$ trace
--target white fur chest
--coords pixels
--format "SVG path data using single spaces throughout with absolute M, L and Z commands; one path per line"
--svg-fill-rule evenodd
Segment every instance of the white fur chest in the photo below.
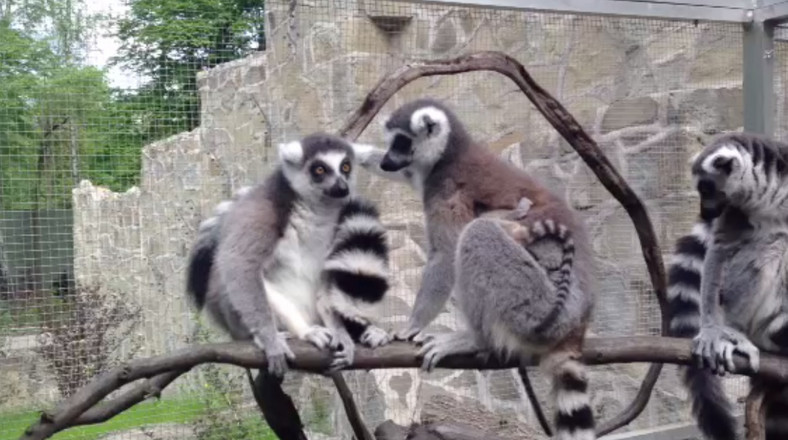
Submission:
M 274 252 L 271 265 L 263 276 L 266 290 L 274 295 L 279 295 L 289 300 L 311 324 L 318 321 L 315 304 L 325 258 L 331 244 L 338 214 L 336 210 L 317 212 L 297 205 L 293 210 L 283 235 Z

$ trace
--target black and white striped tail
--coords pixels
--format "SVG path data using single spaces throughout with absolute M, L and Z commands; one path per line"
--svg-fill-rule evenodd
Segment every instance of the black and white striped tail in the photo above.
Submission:
M 595 440 L 595 423 L 588 390 L 588 380 L 585 365 L 575 359 L 570 358 L 552 367 L 553 389 L 555 404 L 555 438 L 559 440 Z
M 694 225 L 692 232 L 677 241 L 671 263 L 668 268 L 668 306 L 670 323 L 669 336 L 684 338 L 694 338 L 700 330 L 701 320 L 700 310 L 701 304 L 701 295 L 700 291 L 703 263 L 711 235 L 711 219 L 702 219 Z M 680 373 L 690 395 L 692 410 L 700 429 L 706 437 L 712 440 L 732 440 L 737 438 L 737 424 L 733 414 L 733 407 L 724 392 L 721 379 L 709 371 L 692 367 L 680 367 Z
M 544 237 L 551 237 L 556 238 L 562 242 L 562 255 L 560 264 L 558 270 L 558 277 L 554 282 L 556 289 L 556 300 L 551 310 L 546 317 L 535 329 L 536 333 L 540 333 L 551 327 L 563 311 L 567 299 L 569 295 L 572 277 L 572 272 L 575 249 L 574 242 L 568 229 L 565 225 L 558 223 L 551 219 L 535 221 L 530 227 L 530 233 L 532 241 Z
M 252 187 L 243 187 L 235 192 L 232 200 L 221 201 L 214 209 L 213 215 L 199 224 L 197 238 L 190 252 L 188 260 L 186 289 L 187 293 L 198 310 L 202 309 L 205 303 L 214 258 L 219 239 L 219 235 L 223 216 L 230 208 L 234 201 L 249 191 Z
M 389 287 L 389 249 L 386 240 L 386 230 L 380 221 L 378 209 L 370 202 L 356 197 L 344 207 L 340 215 L 333 244 L 326 261 L 324 270 L 328 285 L 329 302 L 333 310 L 346 321 L 353 321 L 363 324 L 367 324 L 378 316 L 378 308 Z

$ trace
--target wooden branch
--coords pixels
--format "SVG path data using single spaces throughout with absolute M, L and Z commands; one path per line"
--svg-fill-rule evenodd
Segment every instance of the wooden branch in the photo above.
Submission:
M 118 397 L 97 405 L 85 412 L 74 421 L 71 426 L 77 426 L 101 423 L 106 421 L 137 404 L 151 397 L 160 397 L 161 391 L 176 379 L 189 370 L 175 370 L 165 372 L 146 380 L 140 385 Z
M 752 388 L 746 399 L 745 410 L 745 420 L 746 440 L 765 440 L 765 408 L 764 404 L 765 396 L 765 389 L 756 386 Z
M 626 408 L 612 418 L 602 423 L 597 427 L 596 432 L 597 436 L 602 436 L 627 425 L 639 415 L 645 408 L 651 396 L 652 391 L 661 373 L 663 366 L 662 364 L 652 364 L 647 372 L 635 397 Z
M 233 342 L 229 343 L 200 345 L 178 350 L 165 355 L 135 360 L 101 374 L 60 405 L 54 413 L 43 413 L 41 419 L 27 429 L 21 440 L 46 439 L 55 433 L 79 423 L 84 414 L 96 414 L 90 410 L 111 392 L 128 383 L 147 378 L 154 378 L 157 384 L 163 384 L 165 380 L 156 378 L 171 372 L 184 372 L 202 363 L 215 363 L 232 364 L 243 368 L 266 369 L 267 363 L 264 354 L 251 343 Z M 658 337 L 618 337 L 614 338 L 590 338 L 586 341 L 582 359 L 588 365 L 653 362 L 686 365 L 691 363 L 690 340 L 685 339 Z M 373 350 L 361 347 L 356 350 L 354 362 L 348 369 L 357 370 L 404 368 L 418 368 L 422 361 L 417 357 L 418 347 L 411 343 L 396 342 Z M 332 360 L 330 352 L 317 350 L 314 346 L 302 341 L 294 340 L 288 342 L 297 358 L 289 364 L 293 369 L 315 373 L 326 371 Z M 447 357 L 438 364 L 439 368 L 460 369 L 508 369 L 518 367 L 516 361 L 502 362 L 494 359 L 484 362 L 475 355 Z M 788 359 L 763 353 L 761 357 L 760 370 L 756 376 L 779 381 L 788 381 Z M 737 355 L 735 363 L 741 374 L 755 375 L 746 369 L 747 360 Z M 536 359 L 532 359 L 531 365 L 536 365 Z
M 352 393 L 343 377 L 341 372 L 336 372 L 331 374 L 332 379 L 338 392 L 356 440 L 375 440 L 365 425 L 362 417 L 353 399 Z
M 404 86 L 419 78 L 440 75 L 449 75 L 475 71 L 492 71 L 505 75 L 513 81 L 546 119 L 574 149 L 596 175 L 605 188 L 620 202 L 632 220 L 638 236 L 651 281 L 660 306 L 662 321 L 662 334 L 667 336 L 668 322 L 665 270 L 660 249 L 652 223 L 641 200 L 612 165 L 595 142 L 565 108 L 533 79 L 522 64 L 513 58 L 502 53 L 485 51 L 447 60 L 408 63 L 381 80 L 367 96 L 361 107 L 353 114 L 340 132 L 342 136 L 355 140 L 359 136 L 389 99 Z M 604 434 L 624 426 L 636 418 L 646 406 L 662 369 L 662 365 L 652 365 L 644 378 L 637 396 L 622 413 L 600 426 L 599 433 Z
M 517 370 L 525 389 L 528 398 L 531 403 L 537 419 L 545 434 L 549 437 L 553 437 L 552 429 L 548 420 L 538 400 L 538 398 L 528 375 L 527 368 L 522 366 L 517 368 Z

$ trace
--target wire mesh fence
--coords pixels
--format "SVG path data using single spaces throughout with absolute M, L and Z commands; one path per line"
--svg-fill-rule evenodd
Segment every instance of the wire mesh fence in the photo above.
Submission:
M 711 134 L 742 129 L 742 30 L 736 24 L 607 17 L 440 6 L 401 1 L 326 0 L 306 2 L 279 0 L 119 0 L 99 6 L 79 1 L 0 1 L 0 390 L 0 438 L 16 438 L 41 408 L 49 407 L 81 386 L 94 374 L 127 359 L 166 352 L 185 345 L 226 339 L 190 309 L 184 295 L 185 259 L 200 221 L 236 188 L 255 182 L 272 169 L 274 144 L 316 131 L 336 131 L 380 78 L 410 61 L 448 58 L 481 50 L 501 51 L 515 58 L 579 120 L 646 203 L 666 255 L 675 239 L 688 231 L 696 215 L 696 202 L 686 163 Z M 420 79 L 401 90 L 362 135 L 362 141 L 381 144 L 380 120 L 405 101 L 425 95 L 447 101 L 477 139 L 563 193 L 587 221 L 600 262 L 592 335 L 606 336 L 659 334 L 659 310 L 629 217 L 572 150 L 509 80 L 492 72 Z M 346 374 L 369 426 L 391 419 L 398 423 L 445 418 L 482 420 L 498 433 L 538 438 L 536 420 L 515 372 L 381 370 Z M 243 370 L 215 365 L 198 367 L 166 391 L 161 401 L 144 403 L 102 425 L 68 430 L 56 438 L 273 438 L 253 404 Z M 412 190 L 364 174 L 359 187 L 380 206 L 390 233 L 395 280 L 383 325 L 397 330 L 408 316 L 426 259 L 421 203 Z M 285 381 L 313 438 L 349 438 L 349 428 L 329 379 L 292 372 Z M 592 368 L 593 409 L 601 419 L 617 414 L 632 398 L 648 365 L 623 365 Z M 645 412 L 627 430 L 689 421 L 689 411 L 674 368 L 666 367 Z M 457 314 L 451 304 L 430 330 L 457 329 Z M 534 371 L 537 391 L 549 410 L 546 379 Z M 731 396 L 741 394 L 741 379 L 729 379 Z M 777 58 L 784 61 L 785 46 L 777 41 Z

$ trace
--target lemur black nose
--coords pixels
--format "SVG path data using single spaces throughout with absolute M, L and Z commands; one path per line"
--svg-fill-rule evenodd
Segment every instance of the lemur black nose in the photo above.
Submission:
M 707 179 L 700 179 L 697 185 L 697 189 L 699 193 L 702 198 L 710 197 L 715 195 L 717 191 L 716 184 L 713 180 Z
M 398 171 L 407 166 L 407 162 L 399 157 L 395 157 L 389 151 L 383 158 L 380 163 L 381 170 L 388 172 L 394 172 Z
M 338 179 L 334 185 L 327 191 L 327 195 L 334 198 L 341 198 L 346 197 L 349 193 L 349 189 L 347 184 L 343 179 Z

